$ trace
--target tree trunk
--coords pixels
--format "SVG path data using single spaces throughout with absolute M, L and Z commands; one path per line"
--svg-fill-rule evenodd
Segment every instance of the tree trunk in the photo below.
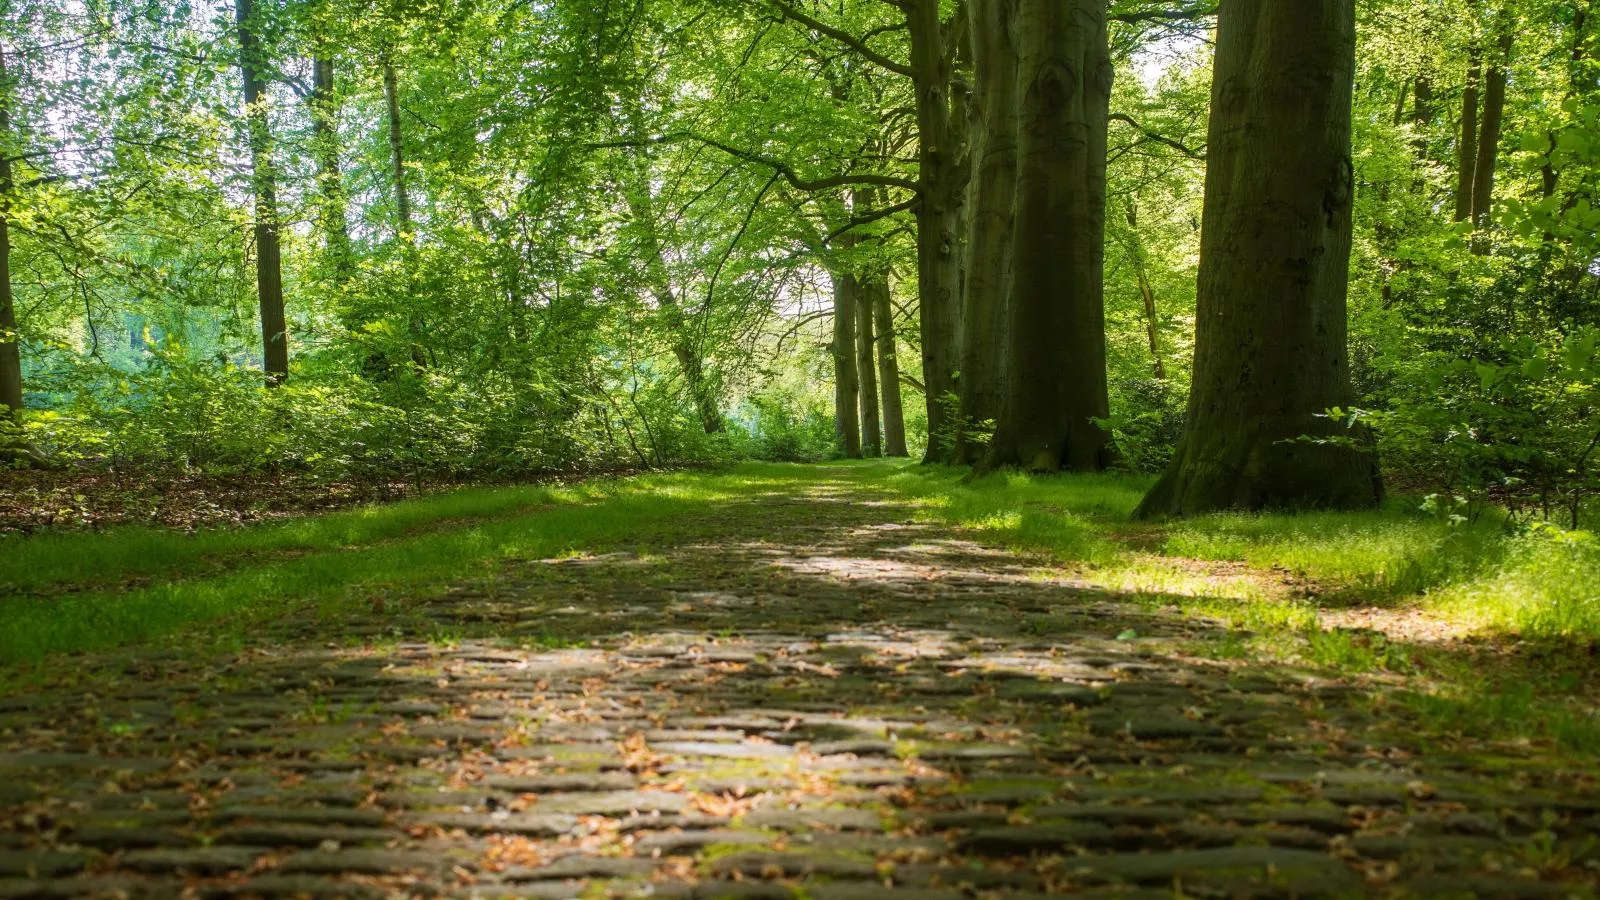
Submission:
M 270 127 L 258 72 L 261 51 L 253 29 L 253 0 L 235 0 L 240 55 L 239 62 L 242 76 L 250 149 L 254 202 L 254 233 L 257 256 L 257 284 L 263 340 L 263 368 L 268 386 L 280 385 L 288 376 L 288 344 L 282 280 L 275 174 L 271 157 Z
M 969 11 L 976 94 L 972 147 L 973 174 L 968 205 L 970 210 L 959 388 L 962 422 L 952 460 L 960 465 L 978 462 L 988 443 L 973 433 L 973 426 L 991 426 L 1000 418 L 1005 400 L 1005 376 L 1008 345 L 1006 332 L 1017 177 L 1017 53 L 1012 33 L 1016 0 L 970 0 Z
M 906 440 L 897 351 L 897 343 L 889 283 L 883 273 L 877 273 L 868 277 L 861 286 L 861 303 L 870 306 L 874 317 L 875 335 L 878 345 L 878 362 L 884 432 L 883 452 L 885 456 L 898 458 L 909 456 Z
M 1153 372 L 1158 380 L 1165 381 L 1168 375 L 1163 359 L 1159 331 L 1159 319 L 1156 300 L 1148 275 L 1148 257 L 1139 231 L 1137 207 L 1130 201 L 1126 214 L 1129 233 L 1128 251 L 1133 263 L 1137 283 L 1143 300 L 1144 318 L 1148 345 L 1151 353 Z
M 836 413 L 836 434 L 841 452 L 848 458 L 862 458 L 862 449 L 858 399 L 859 387 L 856 347 L 857 294 L 858 286 L 855 276 L 841 271 L 833 271 L 832 276 L 834 303 L 834 334 L 831 348 L 834 360 Z
M 1489 68 L 1485 83 L 1481 129 L 1477 144 L 1477 159 L 1474 167 L 1471 217 L 1475 228 L 1482 230 L 1488 226 L 1492 203 L 1493 190 L 1504 111 L 1507 82 L 1507 72 L 1514 38 L 1508 31 L 1499 40 L 1500 55 Z M 1488 241 L 1480 239 L 1473 242 L 1473 251 L 1481 255 L 1487 254 L 1489 249 Z
M 1230 0 L 1222 6 L 1218 29 L 1198 291 L 1195 371 L 1185 431 L 1172 466 L 1140 506 L 1140 516 L 1188 515 L 1224 508 L 1307 507 L 1371 508 L 1381 497 L 1381 483 L 1365 437 L 1324 416 L 1331 407 L 1349 407 L 1353 394 L 1349 383 L 1346 305 L 1352 234 L 1351 106 L 1353 89 L 1355 0 Z
M 939 0 L 908 0 L 900 5 L 905 11 L 910 43 L 919 137 L 919 181 L 922 193 L 916 210 L 919 308 L 929 444 L 923 461 L 934 462 L 942 460 L 941 441 L 953 437 L 950 409 L 955 390 L 954 367 L 958 351 L 959 206 L 961 202 L 960 153 L 950 126 L 951 65 L 946 53 Z
M 857 280 L 858 293 L 856 305 L 857 332 L 856 336 L 857 358 L 856 370 L 858 375 L 862 449 L 865 456 L 875 458 L 883 455 L 883 442 L 880 419 L 877 376 L 874 364 L 875 349 L 874 314 L 870 299 Z
M 339 106 L 335 80 L 335 61 L 331 55 L 319 53 L 313 61 L 314 82 L 310 105 L 313 128 L 313 145 L 317 163 L 321 205 L 319 218 L 326 252 L 336 277 L 341 282 L 347 281 L 352 274 L 354 260 L 348 228 L 348 199 L 343 185 L 337 129 Z
M 14 189 L 11 154 L 15 149 L 11 139 L 11 107 L 13 94 L 5 48 L 0 46 L 0 401 L 1 413 L 14 419 L 23 409 L 20 345 L 11 274 L 10 215 Z
M 1018 0 L 1017 9 L 1019 112 L 1017 194 L 1006 406 L 984 466 L 1022 465 L 1036 471 L 1105 469 L 1111 461 L 1110 435 L 1093 420 L 1109 416 L 1103 282 L 1106 140 L 1113 74 L 1103 0 Z
M 391 155 L 391 167 L 395 197 L 397 238 L 408 243 L 412 241 L 414 232 L 408 182 L 405 163 L 403 133 L 398 94 L 398 73 L 390 60 L 383 63 L 383 81 L 387 111 L 388 133 Z
M 688 331 L 679 298 L 673 286 L 655 215 L 648 159 L 636 149 L 633 161 L 633 183 L 627 192 L 629 210 L 637 226 L 641 257 L 644 261 L 647 283 L 663 317 L 668 339 L 705 433 L 714 434 L 722 432 L 725 426 L 714 391 L 705 373 L 702 359 Z
M 400 110 L 397 71 L 391 60 L 385 59 L 382 70 L 387 115 L 392 173 L 396 207 L 396 239 L 401 242 L 407 279 L 414 284 L 416 272 L 416 235 L 413 219 L 408 177 L 405 162 L 403 125 Z M 420 373 L 427 368 L 427 358 L 422 337 L 426 329 L 420 317 L 414 311 L 408 318 L 411 362 L 415 370 Z
M 1458 222 L 1470 220 L 1472 214 L 1472 201 L 1478 152 L 1477 146 L 1479 122 L 1479 84 L 1482 78 L 1481 56 L 1477 50 L 1472 49 L 1466 83 L 1463 93 L 1457 159 L 1457 182 L 1454 220 Z

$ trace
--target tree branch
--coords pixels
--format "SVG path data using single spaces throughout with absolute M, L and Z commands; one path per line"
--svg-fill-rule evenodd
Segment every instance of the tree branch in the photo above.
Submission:
M 916 71 L 909 65 L 900 63 L 873 50 L 860 39 L 842 30 L 822 22 L 806 14 L 783 0 L 770 0 L 771 5 L 781 16 L 828 37 L 852 49 L 868 61 L 884 69 L 906 77 L 914 77 Z
M 770 168 L 796 189 L 809 192 L 829 190 L 851 186 L 873 186 L 899 188 L 920 193 L 921 187 L 917 182 L 897 176 L 862 174 L 831 176 L 819 179 L 803 179 L 789 164 L 756 152 L 734 147 L 713 138 L 689 132 L 678 132 L 642 138 L 632 138 L 586 144 L 586 148 L 592 150 L 659 145 L 691 140 L 713 147 L 739 159 Z
M 1112 12 L 1107 16 L 1108 20 L 1129 24 L 1138 24 L 1146 22 L 1160 22 L 1164 23 L 1194 21 L 1216 14 L 1217 8 L 1216 3 L 1199 2 L 1176 9 L 1150 9 L 1120 13 Z
M 1194 150 L 1181 142 L 1152 131 L 1146 128 L 1130 116 L 1120 113 L 1113 113 L 1108 118 L 1113 121 L 1123 122 L 1133 128 L 1141 134 L 1145 140 L 1157 142 L 1177 150 L 1193 160 L 1206 161 L 1206 154 L 1204 150 Z

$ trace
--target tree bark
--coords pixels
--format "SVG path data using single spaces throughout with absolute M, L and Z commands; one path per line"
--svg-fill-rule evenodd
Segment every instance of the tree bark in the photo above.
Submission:
M 11 108 L 13 94 L 5 48 L 0 46 L 0 406 L 8 417 L 14 418 L 23 410 L 20 340 L 15 309 L 11 270 L 10 218 L 14 189 L 11 155 L 14 149 L 11 140 Z
M 950 400 L 955 392 L 954 366 L 958 352 L 959 232 L 961 194 L 960 151 L 951 128 L 951 63 L 947 55 L 939 0 L 908 0 L 900 5 L 905 12 L 910 44 L 919 138 L 919 182 L 922 194 L 916 211 L 919 305 L 929 444 L 923 462 L 942 461 L 941 440 L 951 436 Z
M 239 62 L 242 78 L 250 149 L 254 203 L 254 233 L 257 257 L 257 286 L 263 341 L 263 368 L 268 386 L 280 385 L 288 376 L 288 343 L 282 277 L 275 175 L 271 155 L 271 138 L 266 105 L 258 72 L 261 61 L 261 51 L 254 28 L 253 0 L 235 0 L 239 45 Z
M 1473 171 L 1473 184 L 1471 218 L 1476 229 L 1485 229 L 1489 223 L 1507 87 L 1507 72 L 1514 38 L 1508 31 L 1499 40 L 1499 56 L 1489 68 L 1485 82 L 1481 128 L 1477 143 L 1477 158 Z M 1473 252 L 1483 255 L 1488 254 L 1489 246 L 1487 240 L 1475 240 L 1473 246 Z
M 884 432 L 884 456 L 900 458 L 909 456 L 906 440 L 897 351 L 897 343 L 889 283 L 884 273 L 876 273 L 866 278 L 862 285 L 860 302 L 871 307 L 875 328 Z
M 314 79 L 310 108 L 313 127 L 313 144 L 318 170 L 321 205 L 319 216 L 325 250 L 337 279 L 343 283 L 352 275 L 354 260 L 348 228 L 348 199 L 343 185 L 337 129 L 339 106 L 335 77 L 335 60 L 330 54 L 319 52 L 313 61 Z
M 385 60 L 382 71 L 387 113 L 388 135 L 391 154 L 391 168 L 396 207 L 396 223 L 397 239 L 410 243 L 414 234 L 411 205 L 405 161 L 403 133 L 398 94 L 398 75 L 392 61 Z
M 862 458 L 862 449 L 858 399 L 859 383 L 857 368 L 856 339 L 857 301 L 858 286 L 855 276 L 836 269 L 832 274 L 834 305 L 834 334 L 831 348 L 834 360 L 835 388 L 836 435 L 841 452 L 848 458 Z
M 687 328 L 680 300 L 674 287 L 661 239 L 651 190 L 649 164 L 642 151 L 635 149 L 632 164 L 633 183 L 627 192 L 629 210 L 638 228 L 639 249 L 645 265 L 647 284 L 663 317 L 668 339 L 705 434 L 720 434 L 726 428 L 715 393 L 705 372 L 703 361 Z
M 1224 508 L 1307 507 L 1369 508 L 1380 500 L 1381 484 L 1365 436 L 1325 417 L 1326 410 L 1350 406 L 1346 306 L 1352 231 L 1351 113 L 1354 63 L 1355 0 L 1228 0 L 1221 8 L 1217 42 L 1198 292 L 1195 372 L 1184 433 L 1174 463 L 1138 509 L 1142 517 L 1194 514 Z
M 877 374 L 874 366 L 875 346 L 874 312 L 870 300 L 859 279 L 856 307 L 856 336 L 858 386 L 862 449 L 864 456 L 875 458 L 883 455 L 883 439 L 880 421 Z
M 1479 86 L 1482 79 L 1481 55 L 1475 47 L 1471 52 L 1466 83 L 1463 91 L 1457 159 L 1457 182 L 1454 220 L 1460 222 L 1469 220 L 1472 215 L 1472 201 L 1478 152 L 1477 146 L 1479 122 Z
M 1019 0 L 1017 6 L 1019 122 L 1016 218 L 1009 335 L 1010 343 L 1007 402 L 983 468 L 1017 464 L 1036 471 L 1105 469 L 1111 461 L 1110 435 L 1093 420 L 1109 416 L 1103 278 L 1106 147 L 1110 94 L 1114 75 L 1109 50 L 1104 3 L 1099 0 Z
M 1011 252 L 1017 184 L 1017 52 L 1012 33 L 1016 0 L 971 0 L 968 6 L 976 90 L 971 147 L 973 170 L 968 205 L 970 212 L 959 386 L 962 419 L 953 461 L 959 464 L 977 463 L 987 447 L 987 441 L 978 438 L 971 427 L 998 421 L 1004 407 Z

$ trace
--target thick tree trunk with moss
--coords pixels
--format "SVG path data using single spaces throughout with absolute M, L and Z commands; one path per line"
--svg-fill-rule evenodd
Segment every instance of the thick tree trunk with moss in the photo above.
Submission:
M 951 128 L 952 97 L 951 56 L 947 51 L 939 0 L 905 0 L 904 8 L 910 45 L 919 139 L 919 180 L 922 194 L 916 210 L 919 302 L 925 394 L 929 440 L 924 462 L 941 461 L 940 437 L 951 434 L 950 398 L 954 396 L 959 333 L 960 211 L 964 190 L 959 136 Z
M 832 355 L 834 362 L 836 435 L 840 451 L 848 458 L 862 458 L 862 448 L 858 401 L 859 387 L 856 350 L 856 328 L 858 293 L 857 281 L 854 275 L 841 271 L 833 271 L 832 276 L 834 302 Z
M 1330 408 L 1350 406 L 1346 303 L 1352 232 L 1351 108 L 1354 60 L 1354 0 L 1227 0 L 1219 17 L 1198 293 L 1195 369 L 1186 425 L 1175 461 L 1138 510 L 1145 517 L 1195 514 L 1212 510 L 1278 507 L 1362 508 L 1376 505 L 1382 489 L 1365 437 L 1324 416 Z
M 886 276 L 880 272 L 867 277 L 861 284 L 860 302 L 871 309 L 874 320 L 883 425 L 883 452 L 885 456 L 900 458 L 909 456 L 906 439 L 896 336 L 890 287 Z
M 862 449 L 864 456 L 875 458 L 883 454 L 883 439 L 880 421 L 877 375 L 874 362 L 876 344 L 873 307 L 857 279 L 856 326 L 857 370 Z
M 236 0 L 236 17 L 239 45 L 239 64 L 242 77 L 251 160 L 254 203 L 254 232 L 257 262 L 257 287 L 263 342 L 263 368 L 268 385 L 275 386 L 287 379 L 289 355 L 282 276 L 275 174 L 273 168 L 269 125 L 263 89 L 258 73 L 262 51 L 256 36 L 253 0 Z
M 952 461 L 962 464 L 976 463 L 987 448 L 987 440 L 974 433 L 973 427 L 999 420 L 1005 400 L 1006 332 L 1017 173 L 1017 58 L 1012 29 L 1017 0 L 971 0 L 968 6 L 977 98 L 973 108 L 971 152 L 973 170 L 968 203 L 970 211 L 959 386 L 962 424 Z
M 1019 465 L 1039 471 L 1104 469 L 1112 461 L 1109 434 L 1093 420 L 1108 417 L 1103 271 L 1107 128 L 1113 72 L 1107 39 L 1105 4 L 1099 0 L 1017 0 L 1019 122 L 1017 192 L 1010 313 L 1007 401 L 984 467 Z

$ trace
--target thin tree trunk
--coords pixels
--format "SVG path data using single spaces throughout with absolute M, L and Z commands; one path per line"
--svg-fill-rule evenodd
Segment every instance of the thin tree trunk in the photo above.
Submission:
M 321 205 L 319 218 L 326 252 L 336 277 L 340 283 L 347 281 L 353 273 L 353 255 L 348 228 L 348 200 L 343 183 L 337 130 L 339 104 L 335 78 L 336 73 L 334 57 L 320 52 L 313 61 L 314 81 L 310 107 L 313 129 L 313 145 L 317 163 Z
M 254 199 L 254 233 L 257 257 L 257 286 L 263 341 L 263 368 L 268 386 L 280 385 L 288 376 L 288 342 L 283 290 L 275 175 L 271 155 L 271 137 L 266 104 L 258 74 L 261 51 L 253 27 L 253 0 L 236 0 L 236 17 L 240 50 L 239 62 L 242 78 L 249 138 Z
M 894 326 L 890 287 L 886 276 L 880 272 L 866 278 L 862 285 L 861 302 L 872 309 L 878 350 L 879 385 L 881 394 L 884 431 L 884 455 L 897 458 L 909 456 L 906 440 L 897 349 L 897 340 Z
M 1126 220 L 1129 227 L 1128 249 L 1143 302 L 1144 318 L 1154 375 L 1158 380 L 1165 381 L 1168 375 L 1163 359 L 1159 331 L 1159 319 L 1155 295 L 1148 277 L 1148 257 L 1139 231 L 1137 206 L 1130 202 L 1126 212 Z
M 23 409 L 20 340 L 15 309 L 11 270 L 10 216 L 14 189 L 11 154 L 14 148 L 11 141 L 11 107 L 13 94 L 5 48 L 0 46 L 0 405 L 8 417 L 15 418 Z
M 399 100 L 398 73 L 391 60 L 385 59 L 382 71 L 387 114 L 392 173 L 396 207 L 396 238 L 402 243 L 407 279 L 414 279 L 416 266 L 416 238 L 405 158 L 403 128 Z M 414 369 L 420 372 L 428 367 L 422 336 L 425 330 L 422 320 L 413 311 L 408 318 L 410 342 L 410 356 Z
M 1414 84 L 1411 119 L 1417 135 L 1412 142 L 1418 159 L 1426 159 L 1428 147 L 1427 130 L 1432 123 L 1436 114 L 1433 97 L 1432 82 L 1426 75 L 1419 75 Z
M 1158 380 L 1165 381 L 1168 377 L 1161 350 L 1158 327 L 1158 315 L 1155 297 L 1146 273 L 1141 265 L 1137 271 L 1137 280 L 1143 298 L 1148 344 L 1152 358 L 1153 372 Z
M 663 317 L 668 339 L 705 433 L 714 434 L 722 432 L 725 426 L 714 391 L 705 373 L 702 359 L 689 335 L 679 298 L 674 288 L 658 228 L 650 183 L 648 160 L 636 149 L 633 161 L 634 182 L 626 193 L 629 210 L 639 230 L 640 252 L 644 262 L 648 286 Z
M 1017 464 L 1036 471 L 1104 469 L 1112 461 L 1109 435 L 1095 420 L 1109 417 L 1103 282 L 1107 130 L 1113 74 L 1103 0 L 1019 0 L 1017 7 L 1019 109 L 1018 166 L 1007 402 L 983 468 Z
M 973 433 L 973 426 L 992 425 L 1001 415 L 1005 400 L 1005 378 L 1008 343 L 1006 332 L 1017 177 L 1017 53 L 1012 34 L 1016 0 L 971 0 L 968 7 L 977 98 L 972 133 L 973 178 L 970 186 L 968 260 L 963 298 L 964 306 L 959 386 L 962 422 L 952 462 L 970 464 L 979 461 L 988 444 Z
M 880 420 L 877 373 L 874 365 L 875 345 L 874 314 L 871 301 L 858 278 L 857 284 L 856 325 L 857 370 L 862 446 L 863 454 L 868 457 L 877 457 L 883 454 L 883 442 Z
M 919 138 L 919 180 L 922 194 L 916 211 L 919 309 L 928 434 L 925 462 L 942 461 L 941 441 L 953 437 L 950 409 L 955 390 L 954 367 L 958 351 L 959 206 L 961 202 L 960 155 L 950 127 L 951 66 L 946 53 L 939 0 L 907 0 L 901 5 L 905 12 L 910 44 Z
M 405 160 L 402 124 L 398 94 L 398 74 L 391 61 L 386 60 L 383 65 L 383 81 L 387 111 L 388 133 L 391 155 L 391 168 L 395 197 L 397 238 L 408 243 L 413 240 L 414 231 Z
M 831 349 L 834 361 L 836 435 L 841 452 L 848 458 L 861 458 L 862 450 L 858 399 L 859 389 L 856 348 L 856 310 L 858 286 L 855 276 L 842 271 L 833 271 L 832 276 L 834 303 L 834 329 Z
M 1309 507 L 1371 507 L 1381 498 L 1381 483 L 1363 434 L 1325 416 L 1328 410 L 1351 403 L 1347 341 L 1347 294 L 1352 235 L 1351 113 L 1354 63 L 1355 0 L 1227 0 L 1219 15 L 1198 291 L 1195 371 L 1185 430 L 1172 466 L 1140 506 L 1140 516 L 1189 515 L 1222 508 Z
M 1471 220 L 1472 212 L 1472 201 L 1478 152 L 1477 148 L 1479 121 L 1479 85 L 1482 78 L 1481 56 L 1478 50 L 1472 49 L 1470 58 L 1466 84 L 1463 93 L 1457 157 L 1457 181 L 1454 220 L 1458 222 Z
M 1508 32 L 1500 38 L 1499 47 L 1500 54 L 1488 71 L 1484 89 L 1482 119 L 1473 176 L 1472 220 L 1476 229 L 1483 230 L 1489 223 L 1507 87 L 1507 72 L 1514 37 Z M 1473 251 L 1481 255 L 1487 254 L 1489 249 L 1487 240 L 1474 240 Z

